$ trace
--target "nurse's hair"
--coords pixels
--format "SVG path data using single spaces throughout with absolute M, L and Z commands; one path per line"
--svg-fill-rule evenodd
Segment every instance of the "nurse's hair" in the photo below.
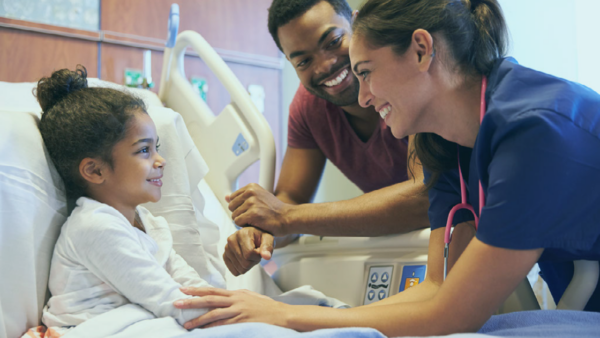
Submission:
M 368 45 L 373 48 L 390 46 L 397 55 L 405 54 L 411 43 L 413 32 L 418 29 L 427 30 L 434 37 L 434 46 L 438 56 L 441 54 L 445 64 L 450 65 L 466 76 L 481 75 L 489 75 L 497 60 L 505 56 L 508 38 L 506 26 L 501 7 L 497 0 L 369 0 L 363 5 L 353 23 L 353 34 L 363 37 Z M 426 184 L 428 189 L 434 185 L 442 172 L 457 167 L 457 145 L 433 133 L 420 133 L 415 136 L 415 149 L 411 154 L 412 160 L 417 156 L 423 167 L 432 173 L 431 178 Z M 435 42 L 436 37 L 444 38 L 444 44 Z M 446 50 L 440 50 L 444 45 Z
M 346 0 L 273 0 L 273 1 L 269 9 L 268 24 L 268 28 L 271 35 L 280 50 L 283 52 L 278 35 L 278 29 L 293 20 L 301 16 L 321 1 L 326 1 L 331 5 L 337 14 L 343 16 L 350 22 L 352 17 L 352 10 Z
M 143 100 L 121 91 L 107 88 L 88 88 L 86 67 L 78 65 L 76 70 L 63 69 L 53 72 L 51 76 L 40 79 L 34 93 L 43 111 L 39 126 L 42 137 L 51 159 L 55 166 L 65 185 L 67 196 L 72 199 L 86 195 L 86 182 L 79 173 L 79 163 L 86 158 L 98 158 L 113 168 L 112 154 L 113 146 L 125 137 L 130 122 L 135 112 L 146 112 L 146 107 Z

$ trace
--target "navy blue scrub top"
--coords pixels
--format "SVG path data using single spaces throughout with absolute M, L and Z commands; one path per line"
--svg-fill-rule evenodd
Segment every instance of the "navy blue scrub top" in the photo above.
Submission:
M 539 262 L 542 274 L 557 304 L 573 275 L 573 260 L 600 260 L 600 95 L 585 86 L 520 66 L 512 58 L 498 61 L 489 77 L 486 94 L 487 110 L 473 149 L 459 147 L 461 164 L 468 191 L 468 201 L 478 213 L 478 184 L 480 177 L 486 198 L 486 204 L 482 211 L 476 237 L 484 243 L 497 247 L 521 250 L 545 248 Z M 460 202 L 460 186 L 457 168 L 443 173 L 436 184 L 429 192 L 429 216 L 432 230 L 445 226 L 450 209 Z M 600 288 L 599 286 L 586 306 L 586 310 L 600 312 Z M 454 225 L 474 219 L 470 212 L 462 210 L 455 215 Z M 431 175 L 425 171 L 425 181 Z

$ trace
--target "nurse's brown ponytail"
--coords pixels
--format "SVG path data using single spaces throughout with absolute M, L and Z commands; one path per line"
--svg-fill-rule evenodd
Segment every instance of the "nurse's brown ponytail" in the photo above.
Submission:
M 418 29 L 423 29 L 434 35 L 434 46 L 436 36 L 443 37 L 448 47 L 440 54 L 457 66 L 459 71 L 466 76 L 489 75 L 496 61 L 505 55 L 507 47 L 507 32 L 504 18 L 498 0 L 369 0 L 363 5 L 353 23 L 354 33 L 364 37 L 368 44 L 374 48 L 389 46 L 399 55 L 404 54 L 410 46 L 413 32 Z M 416 155 L 423 166 L 433 174 L 427 184 L 428 190 L 435 184 L 441 173 L 457 167 L 457 144 L 445 140 L 436 134 L 422 133 L 415 136 L 415 150 L 410 157 L 413 161 Z
M 497 59 L 505 55 L 507 47 L 507 31 L 505 22 L 501 8 L 496 0 L 463 0 L 470 10 L 475 30 L 474 39 L 470 51 L 467 56 L 466 64 L 472 67 L 480 74 L 488 75 Z

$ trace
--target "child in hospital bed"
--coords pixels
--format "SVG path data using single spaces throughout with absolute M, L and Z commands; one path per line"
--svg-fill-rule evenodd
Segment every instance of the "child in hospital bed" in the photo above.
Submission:
M 89 319 L 126 304 L 135 303 L 158 317 L 172 316 L 180 325 L 205 313 L 207 309 L 183 310 L 177 309 L 171 304 L 178 299 L 191 298 L 180 291 L 181 286 L 209 286 L 172 248 L 172 238 L 167 222 L 161 217 L 153 217 L 140 203 L 157 202 L 161 197 L 162 176 L 166 163 L 158 152 L 159 144 L 155 126 L 148 114 L 142 100 L 120 91 L 106 88 L 87 88 L 86 69 L 80 66 L 76 71 L 60 70 L 39 81 L 36 94 L 43 111 L 39 127 L 49 154 L 64 182 L 68 197 L 76 200 L 76 206 L 63 226 L 53 254 L 50 271 L 49 288 L 52 295 L 44 309 L 42 321 L 48 327 L 63 328 L 76 326 Z

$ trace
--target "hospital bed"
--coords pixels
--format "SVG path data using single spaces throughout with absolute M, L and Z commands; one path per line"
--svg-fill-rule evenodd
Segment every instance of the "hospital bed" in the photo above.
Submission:
M 225 268 L 220 258 L 228 236 L 237 230 L 231 219 L 224 197 L 235 189 L 236 178 L 251 164 L 260 158 L 259 184 L 270 191 L 274 186 L 275 146 L 269 126 L 260 112 L 255 108 L 245 90 L 223 61 L 199 34 L 188 31 L 177 35 L 177 28 L 171 30 L 165 53 L 161 84 L 158 96 L 146 90 L 131 89 L 133 93 L 143 98 L 157 127 L 169 165 L 177 170 L 165 171 L 163 197 L 159 203 L 147 206 L 153 213 L 167 218 L 172 229 L 175 249 L 203 276 L 230 289 L 248 289 L 271 296 L 307 284 L 352 306 L 362 305 L 388 297 L 422 281 L 426 271 L 426 253 L 429 231 L 423 230 L 404 235 L 373 238 L 352 238 L 305 236 L 296 243 L 277 251 L 274 259 L 279 268 L 272 279 L 259 265 L 241 277 L 233 277 Z M 37 127 L 41 110 L 31 93 L 36 83 L 0 83 L 0 215 L 0 338 L 20 336 L 27 328 L 39 325 L 41 311 L 48 297 L 47 282 L 51 255 L 62 224 L 68 215 L 68 205 L 60 178 L 50 162 Z M 194 93 L 185 76 L 184 53 L 187 47 L 193 48 L 230 92 L 232 102 L 218 114 L 214 114 L 202 99 Z M 530 290 L 519 291 L 506 310 L 536 308 Z M 123 90 L 122 86 L 91 79 L 90 86 L 107 86 Z

